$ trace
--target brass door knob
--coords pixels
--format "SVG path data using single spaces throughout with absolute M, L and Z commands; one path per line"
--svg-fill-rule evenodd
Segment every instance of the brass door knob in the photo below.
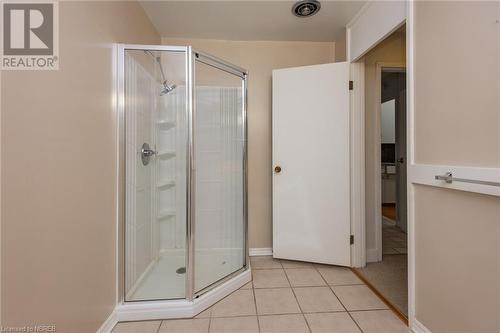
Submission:
M 275 166 L 274 170 L 276 174 L 277 173 L 280 173 L 282 169 L 281 168 L 280 166 Z

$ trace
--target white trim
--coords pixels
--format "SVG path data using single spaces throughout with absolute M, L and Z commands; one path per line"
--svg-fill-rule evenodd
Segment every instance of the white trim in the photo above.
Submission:
M 366 262 L 376 262 L 380 261 L 379 257 L 379 253 L 378 249 L 374 248 L 370 249 L 366 249 Z
M 371 6 L 371 1 L 367 1 L 356 14 L 346 25 L 346 61 L 350 62 L 354 62 L 355 60 L 351 61 L 351 37 L 352 35 L 351 30 L 352 28 L 364 13 L 368 10 L 369 6 Z
M 121 207 L 120 201 L 121 199 L 121 180 L 122 174 L 120 169 L 121 167 L 121 157 L 122 155 L 120 150 L 122 145 L 121 141 L 122 121 L 122 117 L 124 109 L 123 98 L 120 98 L 120 91 L 122 91 L 124 83 L 123 77 L 119 75 L 120 71 L 124 65 L 123 49 L 119 47 L 119 44 L 114 44 L 113 47 L 113 100 L 113 108 L 115 112 L 115 133 L 116 171 L 116 182 L 115 186 L 116 194 L 116 208 L 115 212 L 116 216 L 115 233 L 115 280 L 116 284 L 115 289 L 115 305 L 120 301 L 120 276 L 119 272 L 121 267 L 120 262 L 120 237 Z
M 409 166 L 414 164 L 415 157 L 414 154 L 414 124 L 415 126 L 414 117 L 414 74 L 414 10 L 415 5 L 413 1 L 408 1 L 406 19 L 406 43 L 407 91 L 407 128 L 406 132 L 407 140 L 407 157 Z M 415 220 L 414 197 L 414 186 L 411 182 L 411 168 L 407 167 L 407 218 L 408 226 L 407 225 L 408 244 L 408 315 L 409 326 L 411 329 L 416 321 L 415 314 L 415 234 Z
M 346 26 L 346 32 L 348 37 L 346 45 L 347 61 L 353 62 L 358 60 L 381 41 L 404 24 L 406 16 L 407 5 L 407 1 L 368 1 L 358 12 L 350 22 Z M 379 17 L 383 17 L 382 21 Z
M 118 322 L 117 317 L 116 319 L 115 311 L 113 311 L 101 326 L 96 332 L 97 333 L 111 333 L 113 329 L 116 325 Z
M 500 168 L 486 168 L 476 167 L 454 166 L 434 165 L 412 164 L 410 168 L 410 181 L 414 184 L 426 185 L 450 189 L 484 194 L 496 196 L 500 196 L 500 187 L 494 186 L 470 183 L 458 182 L 447 183 L 441 180 L 435 180 L 435 175 L 442 175 L 448 172 L 452 172 L 453 177 L 477 180 L 500 182 Z
M 250 248 L 249 251 L 249 256 L 268 256 L 273 255 L 273 249 L 271 248 Z
M 2 248 L 1 243 L 2 235 L 1 231 L 2 227 L 2 220 L 1 216 L 3 216 L 2 213 L 2 209 L 1 190 L 0 192 L 0 249 L 3 249 Z M 2 259 L 1 250 L 0 251 L 0 295 L 2 295 L 2 287 L 1 289 L 2 283 Z M 2 163 L 1 144 L 0 146 L 0 188 L 2 188 L 2 176 L 1 178 L 2 172 Z M 1 298 L 0 301 L 0 325 L 2 325 L 2 311 Z M 2 71 L 0 71 L 0 101 L 1 99 L 1 91 L 2 81 L 1 77 L 2 75 Z M 1 116 L 0 119 L 0 138 L 1 136 L 1 127 L 2 129 L 1 122 Z M 0 15 L 2 14 L 4 13 L 0 13 Z
M 414 44 L 414 1 L 405 1 L 406 9 L 406 21 L 403 21 L 398 27 L 406 22 L 406 56 L 407 78 L 407 147 L 408 165 L 414 164 L 414 67 L 413 60 Z M 407 197 L 408 217 L 408 293 L 409 299 L 408 303 L 409 327 L 413 327 L 413 322 L 415 322 L 415 265 L 414 230 L 414 187 L 409 180 L 411 179 L 408 175 L 407 189 L 408 193 Z M 352 37 L 353 33 L 352 29 L 359 20 L 362 15 L 367 13 L 368 9 L 373 5 L 371 1 L 364 6 L 353 19 L 346 25 L 346 48 L 348 61 L 356 60 L 363 54 L 354 57 L 351 50 L 352 46 Z M 394 31 L 390 29 L 382 37 L 367 48 L 364 52 L 365 53 L 388 35 Z M 381 19 L 378 15 L 376 19 Z
M 371 141 L 375 142 L 374 149 L 375 160 L 373 174 L 375 182 L 374 185 L 374 210 L 372 213 L 374 214 L 375 236 L 375 247 L 369 251 L 376 251 L 376 255 L 366 262 L 380 262 L 382 259 L 383 250 L 382 237 L 382 198 L 381 159 L 381 98 L 382 93 L 381 89 L 382 79 L 382 72 L 384 68 L 397 69 L 406 69 L 406 64 L 402 63 L 380 62 L 376 62 L 375 83 L 375 96 L 374 133 Z
M 350 171 L 350 197 L 351 233 L 354 237 L 354 243 L 351 247 L 351 267 L 364 267 L 366 263 L 365 200 L 365 80 L 365 71 L 364 61 L 353 63 L 350 64 L 350 78 L 353 82 L 353 89 L 350 93 Z
M 422 324 L 422 323 L 415 319 L 412 324 L 410 328 L 413 333 L 432 333 L 429 329 Z
M 192 301 L 184 300 L 157 301 L 139 302 L 132 302 L 122 303 L 117 305 L 114 312 L 117 321 L 127 321 L 150 320 L 162 319 L 183 318 L 191 318 L 208 308 L 217 302 L 243 286 L 247 283 L 251 281 L 251 270 L 248 269 L 232 279 L 197 298 Z

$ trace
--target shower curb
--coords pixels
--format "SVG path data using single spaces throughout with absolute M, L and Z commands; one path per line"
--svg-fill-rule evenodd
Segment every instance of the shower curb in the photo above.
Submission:
M 161 320 L 164 319 L 191 318 L 203 311 L 222 299 L 251 281 L 251 270 L 250 268 L 230 280 L 197 298 L 192 301 L 184 300 L 156 301 L 140 302 L 123 302 L 117 305 L 113 313 L 115 323 L 119 321 Z M 112 322 L 111 315 L 106 322 Z M 109 331 L 102 330 L 97 333 L 103 333 Z M 106 326 L 103 323 L 103 328 Z

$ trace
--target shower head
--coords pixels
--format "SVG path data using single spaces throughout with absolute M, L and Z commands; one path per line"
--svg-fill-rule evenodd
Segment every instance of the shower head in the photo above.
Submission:
M 162 89 L 160 91 L 160 96 L 162 96 L 169 93 L 175 89 L 176 88 L 176 84 L 169 86 L 165 80 L 163 83 L 163 84 Z
M 160 96 L 167 94 L 176 88 L 176 85 L 168 85 L 165 75 L 161 62 L 161 58 L 156 56 L 149 50 L 145 50 L 144 52 L 151 55 L 156 61 L 159 66 L 161 76 L 163 81 L 162 82 L 162 87 L 160 91 Z

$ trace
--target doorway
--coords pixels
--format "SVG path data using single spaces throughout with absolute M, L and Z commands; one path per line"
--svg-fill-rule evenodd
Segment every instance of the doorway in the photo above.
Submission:
M 364 57 L 366 102 L 365 107 L 366 167 L 366 266 L 355 270 L 359 276 L 397 312 L 404 318 L 408 318 L 408 278 L 407 215 L 406 180 L 407 176 L 406 131 L 406 99 L 405 26 L 385 39 Z

